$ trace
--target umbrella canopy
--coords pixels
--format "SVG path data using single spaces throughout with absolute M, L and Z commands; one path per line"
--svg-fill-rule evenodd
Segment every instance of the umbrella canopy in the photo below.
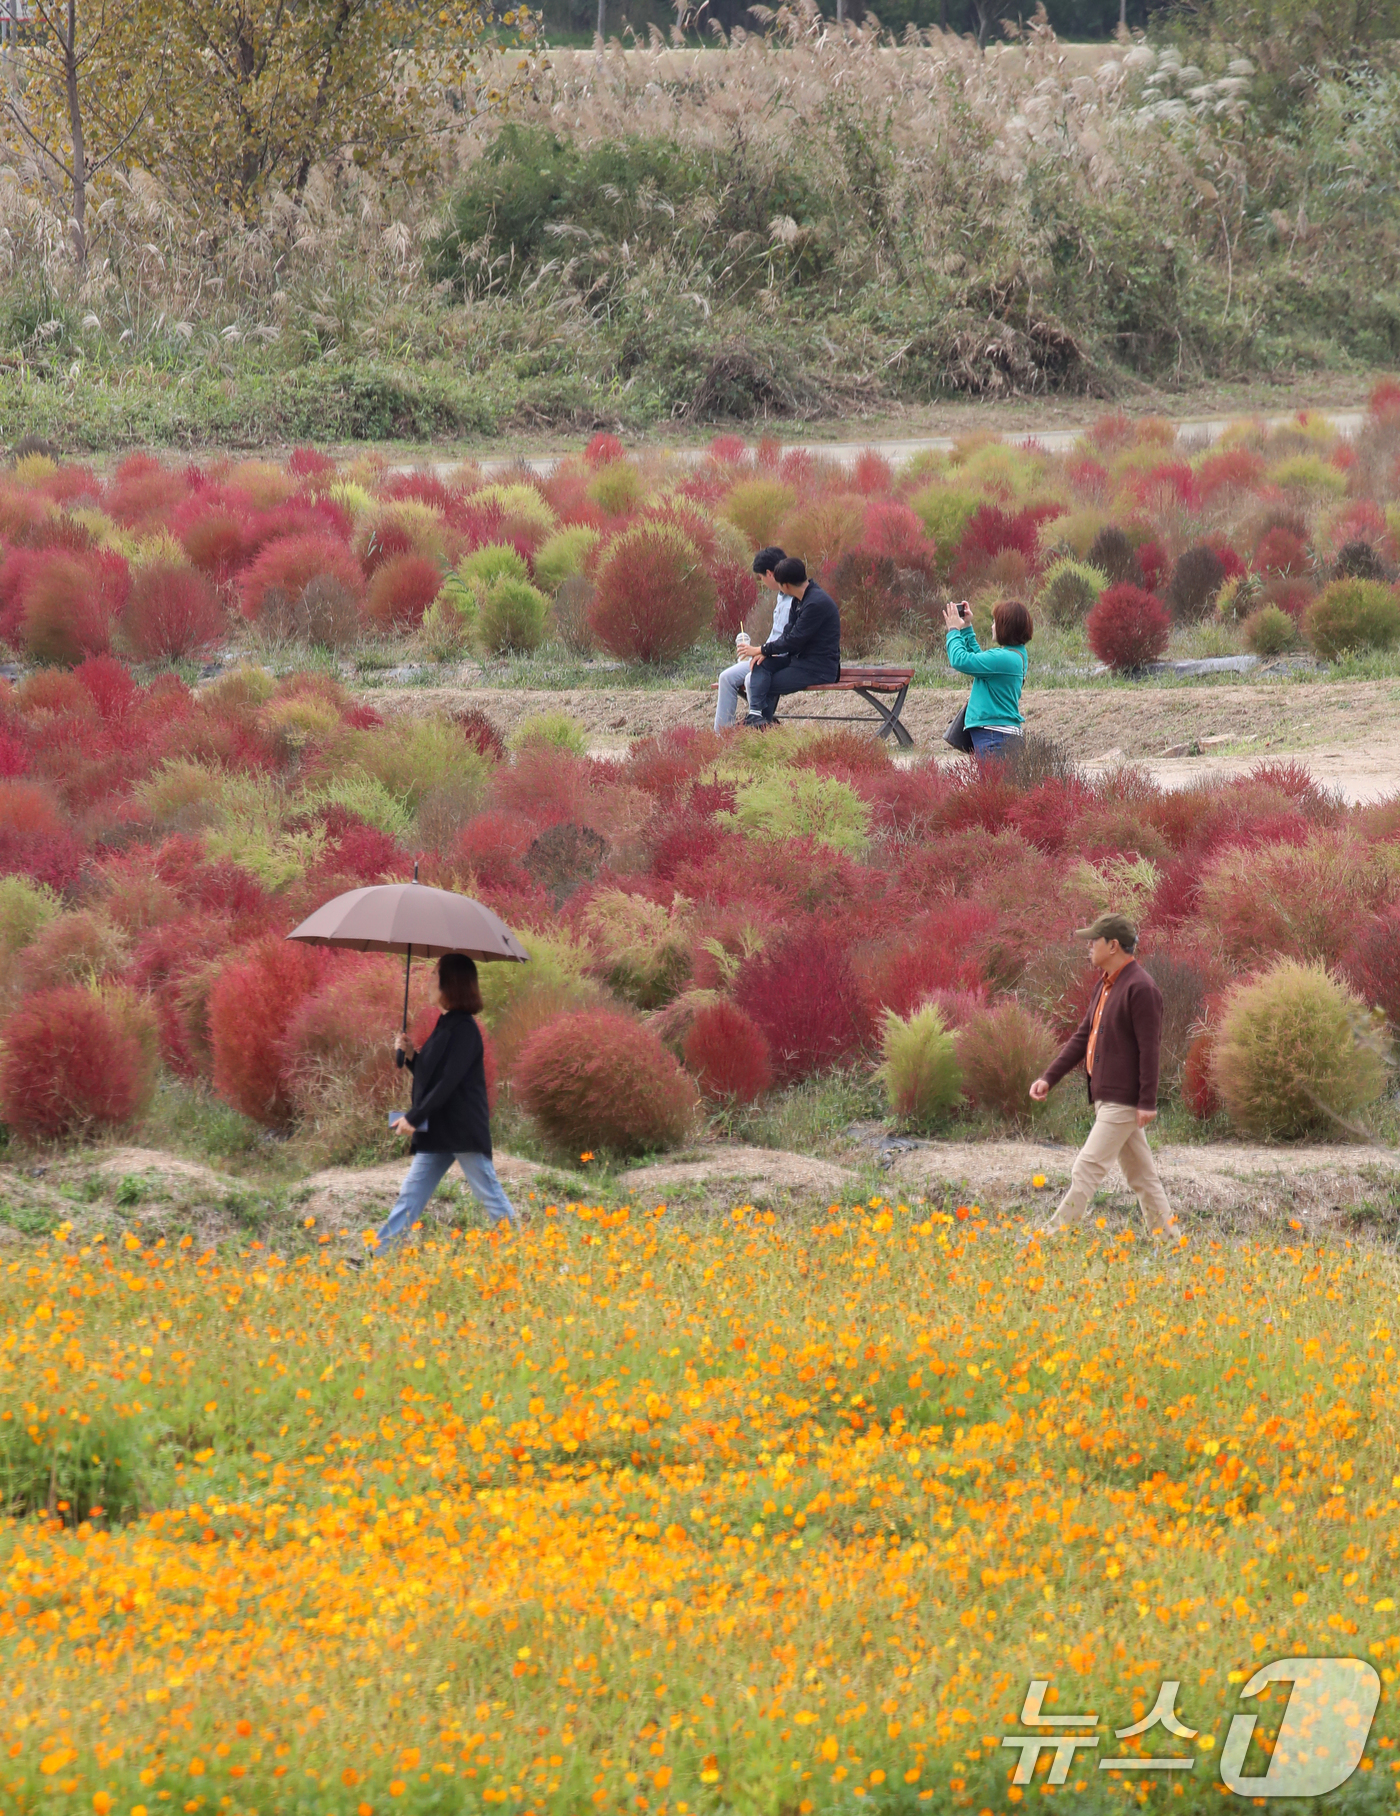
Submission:
M 360 951 L 400 952 L 427 957 L 459 952 L 477 961 L 528 961 L 528 954 L 511 930 L 490 910 L 473 899 L 415 882 L 362 887 L 340 895 L 321 907 L 286 937 L 310 943 Z

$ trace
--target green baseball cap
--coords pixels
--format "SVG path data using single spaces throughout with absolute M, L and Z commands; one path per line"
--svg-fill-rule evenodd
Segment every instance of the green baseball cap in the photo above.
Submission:
M 1103 939 L 1117 942 L 1124 952 L 1133 952 L 1137 942 L 1137 932 L 1131 921 L 1124 915 L 1106 911 L 1097 917 L 1089 926 L 1076 930 L 1074 937 L 1087 940 Z

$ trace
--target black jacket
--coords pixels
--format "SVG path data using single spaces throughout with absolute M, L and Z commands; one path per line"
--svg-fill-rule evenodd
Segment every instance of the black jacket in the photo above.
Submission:
M 413 1074 L 413 1094 L 408 1119 L 416 1131 L 410 1146 L 413 1153 L 477 1153 L 492 1156 L 484 1062 L 484 1043 L 475 1018 L 466 1010 L 449 1010 L 441 1015 L 432 1033 L 417 1054 L 406 1062 Z
M 840 619 L 837 604 L 825 591 L 814 583 L 809 583 L 807 590 L 790 619 L 782 636 L 762 645 L 765 657 L 789 657 L 801 663 L 803 670 L 813 670 L 813 678 L 834 682 L 840 677 Z

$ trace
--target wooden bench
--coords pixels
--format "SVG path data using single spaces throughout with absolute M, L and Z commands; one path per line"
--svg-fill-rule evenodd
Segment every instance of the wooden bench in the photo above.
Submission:
M 892 735 L 900 747 L 911 748 L 914 741 L 901 720 L 901 712 L 915 671 L 912 666 L 843 664 L 838 682 L 814 685 L 798 694 L 783 696 L 783 702 L 798 700 L 806 694 L 833 692 L 853 692 L 866 701 L 878 716 L 877 738 L 884 739 Z M 868 714 L 854 715 L 818 713 L 797 714 L 784 711 L 780 723 L 795 720 L 828 720 L 842 722 L 872 723 Z M 893 696 L 893 703 L 888 707 L 881 701 L 881 696 Z

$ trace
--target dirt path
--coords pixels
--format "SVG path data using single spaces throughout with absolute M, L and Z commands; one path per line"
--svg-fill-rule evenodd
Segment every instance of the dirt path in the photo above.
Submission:
M 1354 802 L 1376 799 L 1400 789 L 1400 679 L 1346 683 L 1255 683 L 1027 690 L 1024 697 L 1027 725 L 1076 749 L 1091 772 L 1125 760 L 1140 761 L 1167 786 L 1182 786 L 1210 774 L 1237 773 L 1263 757 L 1297 756 L 1327 785 Z M 712 725 L 715 697 L 709 688 L 510 690 L 473 686 L 468 679 L 459 687 L 370 689 L 365 695 L 380 711 L 416 714 L 464 706 L 478 707 L 507 735 L 527 716 L 546 710 L 565 711 L 585 727 L 594 754 L 622 753 L 632 739 L 681 725 Z M 954 690 L 930 688 L 912 692 L 904 716 L 919 752 L 946 753 L 940 736 L 958 701 Z M 1163 753 L 1174 746 L 1215 740 L 1201 756 L 1167 758 Z

